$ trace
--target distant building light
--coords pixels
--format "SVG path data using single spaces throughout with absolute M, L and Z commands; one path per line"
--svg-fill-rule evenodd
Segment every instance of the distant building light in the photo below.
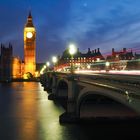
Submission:
M 46 64 L 48 68 L 50 66 L 50 62 L 48 62 Z
M 39 72 L 37 70 L 35 73 L 35 77 L 39 77 Z
M 100 60 L 100 58 L 97 58 L 97 62 L 101 61 Z
M 52 58 L 52 62 L 55 63 L 57 62 L 57 57 L 53 56 Z
M 110 66 L 110 62 L 106 62 L 106 64 L 105 64 L 107 67 Z
M 89 65 L 87 65 L 87 68 L 90 69 L 92 67 Z
M 23 77 L 23 79 L 28 79 L 28 78 L 27 74 L 24 74 Z

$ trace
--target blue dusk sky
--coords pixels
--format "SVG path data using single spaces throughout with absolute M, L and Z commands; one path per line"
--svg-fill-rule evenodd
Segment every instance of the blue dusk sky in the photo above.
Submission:
M 14 56 L 20 56 L 23 60 L 23 31 L 27 18 L 30 8 L 32 12 L 33 21 L 37 31 L 37 49 L 37 62 L 44 62 L 50 59 L 52 55 L 61 55 L 63 51 L 67 48 L 69 43 L 75 43 L 82 52 L 86 52 L 88 48 L 95 49 L 100 47 L 102 54 L 111 53 L 112 48 L 118 51 L 125 47 L 131 49 L 131 47 L 135 53 L 135 51 L 140 52 L 140 0 L 0 0 L 0 43 L 8 44 L 10 41 L 13 45 L 14 51 Z

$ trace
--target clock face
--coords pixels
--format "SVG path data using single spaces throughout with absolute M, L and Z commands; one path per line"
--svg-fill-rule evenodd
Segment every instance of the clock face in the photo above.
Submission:
M 26 36 L 28 37 L 26 38 L 32 38 L 33 36 L 32 32 L 27 32 Z

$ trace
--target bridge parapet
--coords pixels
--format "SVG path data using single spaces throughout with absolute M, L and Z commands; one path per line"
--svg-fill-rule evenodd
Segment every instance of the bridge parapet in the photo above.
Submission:
M 111 74 L 94 74 L 90 75 L 78 74 L 79 77 L 84 78 L 96 80 L 106 80 L 110 81 L 111 79 L 111 83 L 113 81 L 117 81 L 121 83 L 125 83 L 134 84 L 140 85 L 140 77 L 138 74 L 137 76 L 131 75 L 125 75 Z

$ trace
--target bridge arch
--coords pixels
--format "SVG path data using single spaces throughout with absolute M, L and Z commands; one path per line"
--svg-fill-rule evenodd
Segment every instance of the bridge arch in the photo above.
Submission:
M 93 87 L 91 88 L 84 88 L 79 94 L 77 102 L 76 111 L 77 116 L 81 118 L 88 117 L 88 118 L 103 117 L 133 117 L 138 116 L 138 113 L 132 109 L 132 108 L 129 104 L 129 103 L 124 96 L 125 95 L 122 95 L 114 91 L 107 90 L 107 89 L 102 90 L 100 89 L 99 91 L 97 87 Z M 119 96 L 117 95 L 119 94 Z
M 56 93 L 58 97 L 68 99 L 68 81 L 65 79 L 60 79 L 57 81 L 56 92 Z

